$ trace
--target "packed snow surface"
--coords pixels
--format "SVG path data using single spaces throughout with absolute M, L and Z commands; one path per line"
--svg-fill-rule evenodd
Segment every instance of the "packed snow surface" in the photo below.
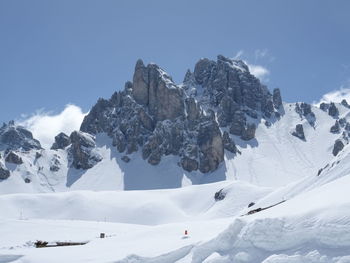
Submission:
M 0 262 L 49 262 L 97 262 L 265 262 L 350 262 L 350 198 L 348 194 L 350 176 L 343 176 L 306 191 L 303 186 L 307 179 L 287 187 L 276 190 L 254 186 L 241 181 L 216 183 L 166 190 L 107 192 L 75 191 L 67 193 L 39 194 L 14 194 L 0 196 L 0 205 L 2 210 L 0 231 Z M 37 240 L 44 240 L 49 242 L 62 241 L 89 242 L 84 246 L 36 248 L 32 244 Z M 294 195 L 280 204 L 248 216 L 248 211 L 267 205 L 273 205 L 281 202 L 281 196 L 285 196 L 294 189 Z M 221 189 L 227 194 L 222 201 L 214 201 L 214 194 Z M 99 233 L 106 233 L 107 238 L 99 239 Z M 248 204 L 253 201 L 257 204 L 247 208 Z M 188 230 L 188 236 L 184 235 L 184 230 Z
M 335 120 L 325 112 L 317 108 L 311 108 L 317 117 L 314 127 L 296 113 L 292 104 L 284 104 L 284 116 L 270 127 L 259 124 L 256 134 L 258 140 L 248 143 L 235 139 L 242 154 L 234 156 L 227 153 L 223 164 L 213 173 L 205 175 L 184 172 L 178 165 L 175 157 L 168 156 L 157 166 L 151 166 L 144 161 L 139 153 L 131 154 L 129 163 L 122 162 L 120 154 L 111 146 L 111 140 L 102 134 L 97 136 L 97 153 L 103 157 L 102 161 L 87 171 L 71 169 L 65 151 L 41 150 L 41 158 L 36 159 L 35 152 L 22 154 L 23 164 L 18 166 L 3 163 L 12 173 L 10 177 L 0 183 L 0 263 L 44 263 L 81 262 L 102 263 L 106 262 L 133 263 L 226 263 L 230 262 L 245 263 L 350 263 L 350 151 L 347 145 L 335 158 L 332 154 L 333 142 L 342 135 L 330 133 L 329 129 Z M 35 248 L 34 243 L 37 239 L 52 243 L 58 241 L 87 242 L 87 245 L 59 247 Z M 291 133 L 299 123 L 303 123 L 306 141 L 293 137 Z M 45 164 L 56 158 L 62 163 L 60 171 L 52 172 Z M 341 117 L 347 117 L 349 110 L 338 104 Z M 105 233 L 107 238 L 99 239 L 100 233 Z M 24 183 L 24 178 L 30 178 L 31 183 Z

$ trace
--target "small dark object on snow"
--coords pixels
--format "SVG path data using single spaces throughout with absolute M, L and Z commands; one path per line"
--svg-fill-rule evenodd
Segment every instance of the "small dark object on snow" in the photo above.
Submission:
M 28 178 L 25 178 L 24 181 L 26 183 L 30 183 L 32 181 Z
M 44 241 L 37 240 L 39 241 L 35 242 L 35 244 L 36 248 L 40 248 L 45 247 L 48 245 L 48 242 Z
M 249 203 L 248 208 L 252 207 L 252 206 L 256 204 L 254 202 L 250 202 L 252 203 Z
M 248 212 L 247 214 L 243 215 L 242 216 L 254 214 L 261 211 L 271 208 L 285 202 L 287 200 L 283 200 L 277 203 L 266 207 L 254 209 L 249 211 Z
M 258 209 L 251 210 L 248 212 L 248 216 L 249 215 L 259 212 L 263 210 L 262 208 L 256 208 Z
M 68 246 L 84 245 L 88 243 L 89 242 L 57 242 L 50 244 L 46 241 L 42 241 L 38 240 L 38 241 L 34 243 L 37 249 L 38 248 L 51 247 Z
M 105 233 L 100 233 L 100 238 L 105 238 Z
M 223 189 L 219 190 L 219 191 L 215 193 L 214 197 L 215 201 L 220 201 L 224 199 L 226 195 L 227 194 L 223 192 Z

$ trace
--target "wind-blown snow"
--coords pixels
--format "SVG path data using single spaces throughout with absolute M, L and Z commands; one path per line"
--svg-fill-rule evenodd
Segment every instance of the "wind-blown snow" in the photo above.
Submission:
M 346 99 L 349 103 L 350 101 L 350 84 L 349 80 L 346 84 L 342 85 L 339 89 L 335 90 L 334 90 L 323 95 L 321 99 L 317 102 L 313 102 L 314 105 L 318 105 L 322 103 L 323 102 L 327 103 L 334 102 L 339 103 L 344 99 Z

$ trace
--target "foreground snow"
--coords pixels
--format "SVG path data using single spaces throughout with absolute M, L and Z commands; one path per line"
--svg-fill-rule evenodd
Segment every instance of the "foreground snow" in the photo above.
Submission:
M 121 192 L 96 192 L 82 191 L 66 193 L 44 194 L 21 194 L 5 195 L 0 197 L 0 205 L 7 214 L 1 213 L 0 232 L 0 262 L 44 262 L 153 262 L 171 262 L 186 263 L 213 262 L 283 263 L 322 262 L 343 263 L 350 262 L 350 198 L 348 191 L 350 176 L 345 175 L 327 180 L 318 176 L 307 191 L 303 185 L 310 182 L 310 177 L 280 189 L 261 188 L 238 181 L 232 183 L 227 181 L 213 184 L 186 187 L 181 189 Z M 90 241 L 86 245 L 73 247 L 47 248 L 34 248 L 32 242 L 37 240 L 58 241 Z M 255 208 L 278 203 L 283 196 L 293 192 L 283 203 L 251 215 L 242 215 Z M 224 200 L 215 202 L 213 196 L 221 188 L 227 194 Z M 102 239 L 98 238 L 100 232 L 106 233 L 108 238 Z M 184 238 L 184 230 L 189 230 L 189 238 Z M 253 201 L 257 204 L 248 209 L 247 205 Z M 326 177 L 331 178 L 330 172 Z

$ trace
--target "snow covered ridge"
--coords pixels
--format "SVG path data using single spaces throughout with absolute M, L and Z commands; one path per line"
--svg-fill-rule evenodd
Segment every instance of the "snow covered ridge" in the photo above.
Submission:
M 240 179 L 262 186 L 280 186 L 304 177 L 305 175 L 322 173 L 329 168 L 334 156 L 343 155 L 349 140 L 350 123 L 348 122 L 349 106 L 345 100 L 339 104 L 332 103 L 328 104 L 323 103 L 318 107 L 303 103 L 283 104 L 280 92 L 277 88 L 272 93 L 253 76 L 243 61 L 229 59 L 219 55 L 216 61 L 200 59 L 192 72 L 188 69 L 183 83 L 177 86 L 168 74 L 155 64 L 144 65 L 141 60 L 137 61 L 133 81 L 125 84 L 124 90 L 114 93 L 110 99 L 100 99 L 85 118 L 79 130 L 69 135 L 62 133 L 57 135 L 51 149 L 42 149 L 39 141 L 35 140 L 30 132 L 12 123 L 4 124 L 0 131 L 0 193 L 65 191 L 70 189 L 97 190 L 174 188 L 186 185 L 214 182 L 229 179 Z

